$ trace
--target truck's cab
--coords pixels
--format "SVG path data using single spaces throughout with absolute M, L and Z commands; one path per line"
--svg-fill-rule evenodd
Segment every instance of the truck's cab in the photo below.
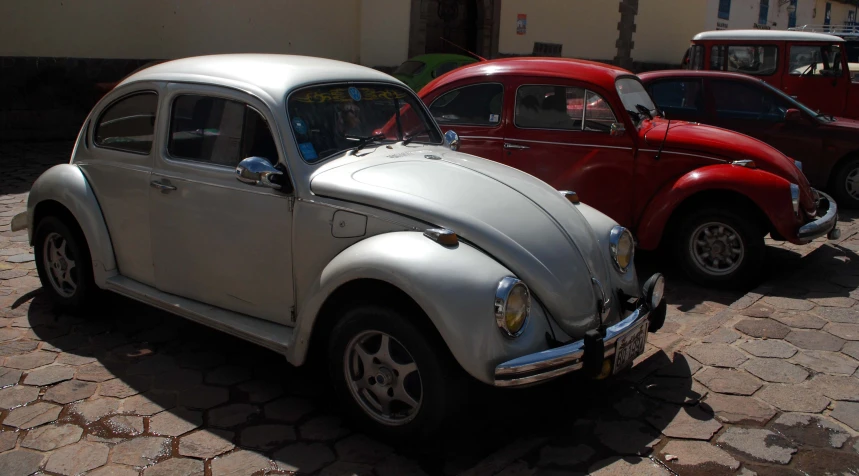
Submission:
M 859 83 L 852 81 L 851 66 L 857 66 L 849 63 L 846 42 L 843 38 L 834 35 L 796 31 L 746 30 L 725 30 L 700 33 L 693 38 L 684 65 L 687 69 L 728 71 L 743 73 L 758 77 L 821 113 L 859 119 Z

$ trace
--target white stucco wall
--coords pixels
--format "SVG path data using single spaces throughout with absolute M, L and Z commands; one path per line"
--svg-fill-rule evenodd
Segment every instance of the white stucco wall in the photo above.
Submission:
M 0 56 L 26 56 L 120 58 L 136 59 L 169 58 L 204 54 L 242 52 L 290 53 L 320 56 L 349 61 L 359 61 L 361 0 L 255 0 L 229 1 L 194 0 L 8 0 L 0 2 Z
M 616 42 L 618 38 L 617 26 L 620 16 L 617 0 L 502 0 L 499 33 L 499 52 L 503 54 L 532 54 L 534 42 L 559 43 L 563 45 L 562 56 L 606 60 L 612 60 L 617 54 Z M 523 35 L 516 35 L 517 14 L 527 14 L 527 33 Z
M 636 31 L 633 36 L 634 46 L 632 53 L 634 61 L 656 63 L 679 64 L 694 35 L 707 29 L 706 20 L 709 0 L 639 0 L 639 13 L 636 18 Z
M 410 0 L 362 0 L 360 8 L 360 63 L 367 66 L 396 66 L 406 60 L 408 55 L 411 4 Z

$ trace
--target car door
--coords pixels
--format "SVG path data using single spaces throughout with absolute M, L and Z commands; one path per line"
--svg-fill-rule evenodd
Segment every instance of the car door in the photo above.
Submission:
M 649 83 L 647 88 L 656 104 L 665 114 L 668 119 L 695 122 L 706 122 L 705 117 L 706 110 L 703 91 L 703 81 L 698 78 L 667 78 L 653 81 Z
M 787 59 L 789 63 L 784 75 L 782 91 L 814 110 L 833 115 L 843 115 L 851 85 L 850 73 L 845 68 L 842 56 L 843 50 L 840 44 L 831 44 L 812 43 L 808 44 L 790 44 Z
M 713 79 L 707 81 L 707 90 L 711 98 L 713 110 L 712 124 L 727 129 L 733 130 L 756 138 L 774 147 L 790 157 L 814 168 L 818 157 L 822 155 L 822 140 L 813 119 L 802 113 L 803 119 L 792 123 L 785 120 L 787 110 L 795 107 L 790 102 L 762 83 L 729 79 Z
M 144 284 L 154 285 L 155 278 L 151 252 L 149 187 L 150 175 L 156 151 L 154 146 L 155 126 L 158 114 L 159 93 L 164 86 L 156 83 L 139 83 L 131 89 L 124 88 L 121 95 L 94 112 L 85 132 L 87 136 L 82 148 L 77 151 L 75 162 L 84 173 L 97 198 L 109 232 L 119 273 Z
M 503 84 L 495 79 L 462 85 L 446 91 L 430 102 L 429 107 L 431 113 L 443 131 L 454 130 L 460 137 L 460 151 L 466 153 L 516 166 L 502 157 L 504 132 L 502 126 L 505 88 Z
M 290 324 L 290 308 L 293 304 L 293 281 L 291 253 L 292 218 L 291 196 L 280 191 L 239 182 L 236 178 L 236 167 L 240 160 L 250 156 L 263 157 L 275 165 L 282 154 L 270 110 L 260 101 L 235 91 L 211 87 L 171 84 L 163 109 L 170 114 L 161 127 L 165 139 L 152 172 L 150 193 L 153 252 L 157 289 L 233 311 L 284 324 Z
M 614 136 L 609 132 L 618 117 L 603 93 L 588 85 L 550 78 L 521 79 L 515 90 L 514 107 L 509 109 L 504 138 L 504 160 L 527 163 L 532 174 L 559 190 L 572 190 L 577 192 L 582 201 L 596 208 L 627 227 L 631 224 L 631 203 L 628 195 L 617 190 L 631 187 L 634 161 L 633 141 L 627 133 Z

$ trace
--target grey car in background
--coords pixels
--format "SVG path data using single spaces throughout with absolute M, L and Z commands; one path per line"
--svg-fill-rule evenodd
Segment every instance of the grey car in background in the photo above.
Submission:
M 102 290 L 112 291 L 280 352 L 293 365 L 303 365 L 310 354 L 327 358 L 332 385 L 348 413 L 372 431 L 394 437 L 429 434 L 443 419 L 460 389 L 455 376 L 464 373 L 490 386 L 511 387 L 540 383 L 575 370 L 600 379 L 628 367 L 643 351 L 648 331 L 656 331 L 665 321 L 664 280 L 658 273 L 639 286 L 633 263 L 634 237 L 608 217 L 580 202 L 574 192 L 559 192 L 532 176 L 492 161 L 457 152 L 458 136 L 442 133 L 414 92 L 388 75 L 357 65 L 309 57 L 269 55 L 224 55 L 182 59 L 156 65 L 129 76 L 97 104 L 81 129 L 70 162 L 50 168 L 32 185 L 26 214 L 12 221 L 16 229 L 27 227 L 46 295 L 65 310 L 78 311 L 90 305 Z

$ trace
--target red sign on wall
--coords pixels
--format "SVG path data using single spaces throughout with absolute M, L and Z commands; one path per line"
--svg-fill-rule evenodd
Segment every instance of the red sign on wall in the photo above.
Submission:
M 527 28 L 527 14 L 518 14 L 517 17 L 517 30 L 516 28 L 517 35 L 525 35 Z

